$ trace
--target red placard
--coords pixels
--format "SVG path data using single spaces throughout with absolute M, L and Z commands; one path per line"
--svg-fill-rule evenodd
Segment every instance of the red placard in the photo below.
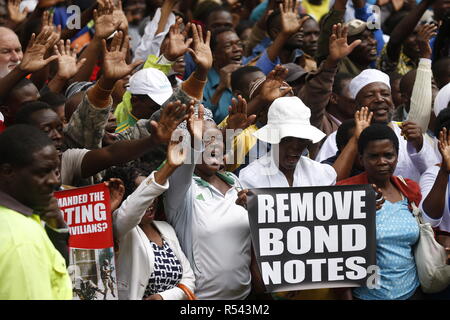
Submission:
M 58 200 L 59 206 L 64 215 L 64 219 L 68 225 L 70 234 L 69 245 L 71 248 L 92 249 L 100 249 L 109 247 L 113 247 L 113 237 L 112 222 L 110 206 L 110 196 L 108 187 L 103 183 L 95 185 L 79 188 L 55 192 L 55 196 Z

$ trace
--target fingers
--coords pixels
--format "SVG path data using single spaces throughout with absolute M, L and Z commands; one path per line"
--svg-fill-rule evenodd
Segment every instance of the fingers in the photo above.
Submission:
M 204 106 L 203 104 L 199 104 L 198 111 L 198 119 L 200 120 L 204 120 Z
M 119 51 L 122 45 L 123 39 L 123 33 L 122 31 L 118 31 L 114 36 L 111 42 L 110 48 L 109 52 Z
M 301 18 L 299 22 L 300 26 L 300 29 L 306 21 L 311 17 L 307 16 L 304 16 L 306 17 Z
M 229 107 L 229 115 L 233 115 L 233 114 L 237 113 L 237 105 L 238 103 L 236 99 L 234 98 L 232 98 L 231 105 Z
M 196 24 L 192 24 L 191 29 L 192 29 L 193 39 L 194 44 L 198 44 L 200 40 L 199 31 L 198 26 Z
M 84 65 L 87 60 L 88 59 L 85 58 L 81 59 L 81 60 L 77 62 L 76 67 L 78 70 Z

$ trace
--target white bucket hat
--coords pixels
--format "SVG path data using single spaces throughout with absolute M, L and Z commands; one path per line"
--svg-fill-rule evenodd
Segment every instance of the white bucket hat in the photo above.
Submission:
M 268 111 L 268 122 L 265 126 L 253 133 L 259 140 L 272 144 L 277 144 L 285 137 L 293 137 L 310 140 L 314 143 L 317 143 L 325 137 L 324 133 L 310 124 L 311 110 L 297 97 L 282 97 L 275 100 L 271 105 Z

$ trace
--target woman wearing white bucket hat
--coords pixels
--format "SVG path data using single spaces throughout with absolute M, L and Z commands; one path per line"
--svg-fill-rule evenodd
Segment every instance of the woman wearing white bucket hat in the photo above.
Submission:
M 348 176 L 353 161 L 347 156 L 352 153 L 346 147 L 333 166 L 317 162 L 302 155 L 308 146 L 318 142 L 325 137 L 324 133 L 310 124 L 310 109 L 297 97 L 282 97 L 275 100 L 269 108 L 267 124 L 253 134 L 259 139 L 272 145 L 271 151 L 266 155 L 252 162 L 245 168 L 240 171 L 239 179 L 245 190 L 240 191 L 237 203 L 245 206 L 248 188 L 285 187 L 302 187 L 335 185 L 337 177 L 343 178 Z M 292 293 L 279 293 L 273 294 L 275 298 L 304 299 L 338 299 L 333 290 L 329 289 L 322 289 L 318 290 L 308 290 Z M 355 132 L 356 138 L 363 129 L 370 124 L 372 114 L 365 108 L 361 111 L 356 114 L 355 118 L 358 128 Z
M 310 124 L 310 109 L 297 97 L 282 97 L 275 100 L 269 108 L 267 125 L 258 130 L 254 134 L 258 139 L 272 145 L 272 150 L 268 154 L 253 162 L 248 166 L 241 170 L 239 178 L 246 188 L 263 187 L 277 187 L 327 185 L 335 184 L 337 176 L 336 170 L 329 165 L 322 164 L 301 155 L 310 144 L 319 142 L 325 137 L 324 133 Z

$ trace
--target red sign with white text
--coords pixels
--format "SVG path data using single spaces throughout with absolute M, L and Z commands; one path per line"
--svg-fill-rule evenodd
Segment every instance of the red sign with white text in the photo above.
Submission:
M 112 222 L 110 206 L 110 196 L 108 187 L 103 183 L 101 184 L 55 192 L 55 196 L 58 200 L 59 206 L 64 215 L 64 219 L 68 225 L 70 234 L 69 245 L 71 248 L 92 249 L 100 249 L 109 247 L 113 247 L 113 237 Z

